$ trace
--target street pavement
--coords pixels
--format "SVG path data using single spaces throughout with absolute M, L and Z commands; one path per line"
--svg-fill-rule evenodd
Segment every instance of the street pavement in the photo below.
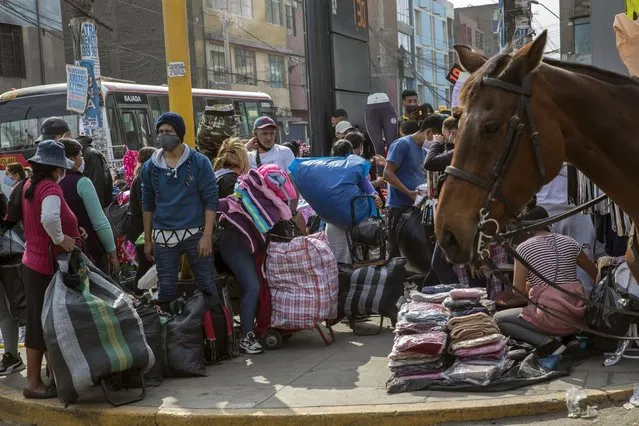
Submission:
M 588 359 L 578 366 L 570 377 L 508 392 L 486 393 L 423 391 L 390 395 L 386 393 L 385 384 L 388 377 L 387 356 L 391 349 L 393 333 L 387 328 L 378 336 L 355 336 L 346 325 L 339 324 L 335 327 L 337 342 L 330 346 L 325 346 L 317 332 L 307 331 L 297 333 L 279 350 L 253 356 L 244 355 L 207 368 L 208 377 L 173 379 L 165 379 L 161 387 L 149 388 L 145 400 L 128 407 L 146 407 L 160 412 L 164 410 L 185 409 L 195 413 L 199 410 L 218 410 L 226 415 L 258 411 L 262 413 L 275 409 L 280 413 L 294 413 L 310 409 L 330 411 L 357 407 L 363 411 L 398 407 L 420 410 L 435 406 L 471 405 L 482 402 L 494 404 L 495 414 L 499 409 L 499 405 L 524 396 L 531 400 L 542 400 L 545 395 L 555 395 L 574 386 L 595 390 L 603 390 L 622 387 L 631 388 L 634 383 L 639 383 L 639 372 L 636 360 L 623 360 L 616 366 L 604 368 L 599 358 Z M 82 394 L 82 399 L 70 407 L 81 409 L 83 405 L 113 410 L 105 402 L 100 388 L 96 387 Z M 0 379 L 0 396 L 10 391 L 20 392 L 24 384 L 26 371 Z M 56 400 L 51 406 L 62 406 Z M 505 413 L 498 413 L 497 417 L 503 417 Z

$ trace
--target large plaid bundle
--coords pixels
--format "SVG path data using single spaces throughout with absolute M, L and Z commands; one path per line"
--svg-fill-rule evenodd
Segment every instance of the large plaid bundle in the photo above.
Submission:
M 314 328 L 323 320 L 336 318 L 337 314 L 338 292 L 339 286 L 337 262 L 323 233 L 295 238 L 289 242 L 270 242 L 267 251 L 266 264 L 266 276 L 271 294 L 271 327 L 293 330 Z
M 43 330 L 48 354 L 48 361 L 54 373 L 59 399 L 66 404 L 74 403 L 81 391 L 96 384 L 109 375 L 134 368 L 148 371 L 155 363 L 154 355 L 145 338 L 142 322 L 133 305 L 130 297 L 108 279 L 79 251 L 74 251 L 67 260 L 58 259 L 59 269 L 46 291 L 42 315 Z

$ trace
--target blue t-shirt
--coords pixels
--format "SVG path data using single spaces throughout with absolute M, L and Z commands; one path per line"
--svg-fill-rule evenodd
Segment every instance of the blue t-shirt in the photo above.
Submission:
M 414 190 L 420 185 L 425 183 L 425 174 L 423 167 L 427 151 L 416 143 L 411 136 L 405 136 L 394 142 L 391 146 L 386 160 L 396 165 L 396 175 L 401 182 L 410 190 Z M 389 184 L 389 191 L 387 201 L 387 207 L 408 207 L 413 204 L 413 200 L 402 192 Z

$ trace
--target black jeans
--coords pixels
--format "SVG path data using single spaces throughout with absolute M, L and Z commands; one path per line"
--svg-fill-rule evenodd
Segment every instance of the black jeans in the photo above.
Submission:
M 401 252 L 399 246 L 399 229 L 403 219 L 403 214 L 411 208 L 409 207 L 392 207 L 388 209 L 387 216 L 388 241 L 389 243 L 389 257 L 392 258 L 401 256 Z

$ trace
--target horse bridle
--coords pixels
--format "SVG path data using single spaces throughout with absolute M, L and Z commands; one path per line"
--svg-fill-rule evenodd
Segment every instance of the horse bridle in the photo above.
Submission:
M 534 121 L 531 98 L 532 94 L 532 85 L 531 76 L 527 75 L 523 80 L 521 86 L 505 82 L 496 78 L 484 77 L 480 80 L 482 86 L 498 88 L 519 95 L 518 106 L 513 116 L 509 119 L 504 148 L 493 169 L 493 175 L 491 180 L 485 179 L 453 166 L 446 167 L 445 173 L 478 186 L 488 191 L 488 196 L 479 213 L 477 252 L 482 258 L 489 257 L 489 251 L 485 244 L 485 239 L 490 239 L 499 232 L 499 226 L 496 220 L 489 218 L 492 206 L 495 201 L 502 203 L 514 216 L 518 215 L 520 208 L 507 197 L 500 193 L 503 182 L 517 152 L 524 128 L 522 117 L 527 119 L 530 132 L 530 137 L 538 171 L 538 189 L 543 186 L 545 177 L 545 169 L 542 156 L 538 130 Z M 498 228 L 491 234 L 485 233 L 485 226 L 490 223 Z

